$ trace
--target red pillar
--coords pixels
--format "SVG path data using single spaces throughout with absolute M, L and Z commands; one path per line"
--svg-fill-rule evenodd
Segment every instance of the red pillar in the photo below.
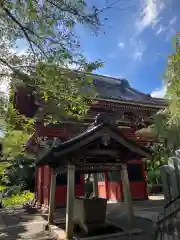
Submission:
M 148 200 L 148 186 L 147 177 L 146 164 L 142 162 L 142 174 L 144 178 L 144 198 L 146 199 L 147 198 Z

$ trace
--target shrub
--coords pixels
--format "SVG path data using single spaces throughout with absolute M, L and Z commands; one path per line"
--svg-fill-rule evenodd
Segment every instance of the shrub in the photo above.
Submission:
M 14 195 L 11 196 L 11 197 L 4 199 L 3 200 L 3 205 L 7 206 L 18 205 L 23 205 L 21 204 L 25 203 L 34 198 L 34 193 L 29 192 L 25 192 L 25 193 Z
M 161 182 L 161 180 L 160 171 L 158 170 L 151 171 L 153 170 L 149 171 L 148 172 L 148 183 L 151 184 L 160 184 Z

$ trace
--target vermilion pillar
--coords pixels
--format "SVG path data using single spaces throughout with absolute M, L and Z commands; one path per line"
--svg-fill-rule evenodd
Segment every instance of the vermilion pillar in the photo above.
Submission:
M 147 176 L 147 172 L 145 163 L 142 163 L 142 173 L 144 180 L 144 198 L 146 199 L 147 198 L 148 200 L 148 187 Z

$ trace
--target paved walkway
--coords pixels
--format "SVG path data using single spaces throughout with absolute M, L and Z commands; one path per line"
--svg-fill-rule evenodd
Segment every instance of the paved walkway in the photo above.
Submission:
M 28 214 L 22 209 L 20 209 L 15 212 L 16 213 L 11 215 L 5 214 L 0 213 L 0 240 L 8 240 L 6 239 L 13 240 L 17 239 L 21 240 L 23 239 L 32 240 L 52 240 L 56 238 L 48 232 L 44 231 L 44 225 L 47 221 L 47 214 L 41 215 L 43 214 Z M 135 236 L 122 236 L 115 239 L 128 240 L 151 240 L 151 235 L 153 223 L 151 220 L 155 221 L 157 216 L 163 211 L 162 207 L 164 204 L 163 200 L 155 201 L 151 200 L 149 201 L 142 201 L 134 202 L 134 206 L 136 219 L 136 228 L 144 229 L 144 233 Z M 124 205 L 121 203 L 112 204 L 108 204 L 107 218 L 108 220 L 124 227 L 127 225 L 126 219 L 124 216 Z M 65 212 L 63 209 L 58 213 L 56 214 L 56 218 L 65 218 Z
M 19 209 L 13 214 L 2 214 L 2 212 L 0 212 L 0 240 L 16 240 L 14 239 L 19 240 L 23 239 L 32 240 L 36 239 L 37 240 L 51 240 L 55 239 L 53 235 L 52 235 L 48 232 L 44 231 L 44 225 L 46 222 L 46 215 L 44 219 L 44 217 L 40 215 L 31 215 L 26 213 L 23 209 Z

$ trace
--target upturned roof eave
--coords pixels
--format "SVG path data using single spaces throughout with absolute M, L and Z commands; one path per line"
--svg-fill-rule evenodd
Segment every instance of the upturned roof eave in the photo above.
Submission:
M 165 103 L 163 104 L 159 104 L 159 105 L 155 103 L 153 104 L 149 104 L 142 101 L 143 102 L 138 101 L 134 101 L 120 100 L 111 99 L 103 98 L 97 98 L 97 96 L 94 100 L 94 101 L 98 100 L 96 101 L 103 101 L 115 103 L 126 105 L 129 105 L 144 107 L 157 108 L 155 109 L 159 108 L 160 109 L 165 108 L 169 105 Z

